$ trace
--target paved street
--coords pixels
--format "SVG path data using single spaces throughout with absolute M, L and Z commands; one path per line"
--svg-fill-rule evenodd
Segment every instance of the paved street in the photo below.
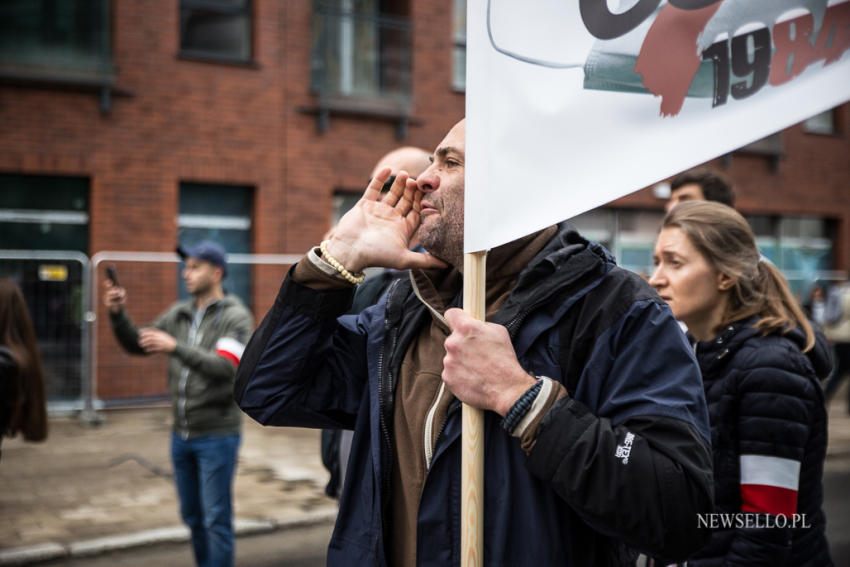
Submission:
M 86 554 L 124 545 L 186 539 L 186 530 L 181 525 L 171 474 L 168 444 L 170 409 L 160 407 L 106 411 L 104 424 L 95 428 L 82 427 L 73 417 L 53 418 L 47 442 L 40 444 L 23 443 L 20 439 L 4 440 L 0 465 L 0 564 L 17 562 L 15 551 L 25 549 L 28 557 L 39 556 L 32 551 L 42 548 L 44 557 Z M 319 459 L 319 431 L 293 428 L 265 428 L 246 418 L 235 487 L 235 511 L 238 531 L 246 533 L 304 524 L 329 523 L 335 516 L 337 503 L 322 492 L 328 476 Z
M 105 423 L 97 428 L 83 427 L 72 417 L 52 418 L 48 442 L 32 445 L 16 439 L 4 441 L 0 473 L 0 565 L 50 561 L 49 565 L 133 565 L 182 566 L 190 563 L 187 535 L 179 520 L 168 455 L 169 409 L 161 407 L 104 411 Z M 246 418 L 235 490 L 239 565 L 322 565 L 337 503 L 322 493 L 328 476 L 319 459 L 319 431 L 289 428 L 264 428 Z M 850 565 L 850 420 L 842 391 L 830 407 L 830 440 L 824 482 L 828 532 L 836 565 Z
M 240 567 L 321 567 L 325 565 L 327 545 L 332 531 L 332 525 L 327 523 L 317 525 L 281 530 L 248 536 L 238 537 L 235 564 Z M 61 566 L 66 567 L 181 567 L 192 565 L 191 551 L 185 542 L 178 543 L 165 543 L 133 548 L 92 556 L 74 559 L 66 558 L 41 564 L 45 567 Z

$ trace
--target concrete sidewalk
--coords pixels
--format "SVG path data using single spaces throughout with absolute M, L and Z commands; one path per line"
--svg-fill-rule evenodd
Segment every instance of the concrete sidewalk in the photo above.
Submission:
M 58 557 L 90 555 L 117 548 L 160 542 L 188 540 L 188 531 L 181 525 L 169 458 L 170 410 L 166 407 L 104 411 L 105 422 L 99 427 L 83 427 L 74 417 L 51 418 L 48 440 L 40 444 L 23 443 L 19 438 L 3 440 L 0 464 L 0 565 L 33 563 Z M 328 475 L 319 458 L 319 431 L 293 428 L 263 428 L 246 416 L 235 488 L 235 509 L 237 533 L 242 534 L 335 520 L 337 503 L 323 494 Z
M 166 541 L 187 541 L 189 532 L 180 523 L 169 457 L 170 411 L 166 407 L 104 411 L 105 423 L 97 428 L 84 427 L 73 417 L 51 419 L 48 441 L 41 444 L 22 443 L 19 439 L 4 440 L 0 465 L 0 565 L 33 563 L 62 557 L 92 555 L 111 550 Z M 290 428 L 263 428 L 246 417 L 235 490 L 235 511 L 238 535 L 335 520 L 337 502 L 323 495 L 328 476 L 319 459 L 319 431 Z M 850 470 L 850 417 L 847 412 L 846 396 L 843 387 L 830 407 L 830 441 L 827 458 L 827 470 Z

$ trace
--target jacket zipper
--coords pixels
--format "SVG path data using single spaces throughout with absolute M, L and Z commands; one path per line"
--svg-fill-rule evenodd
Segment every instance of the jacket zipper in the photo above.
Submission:
M 441 383 L 437 398 L 427 414 L 425 425 L 424 444 L 425 451 L 426 471 L 430 468 L 431 462 L 433 456 L 432 437 L 434 416 L 439 403 L 445 390 L 445 383 L 441 381 Z M 442 425 L 440 430 L 442 432 Z
M 187 440 L 189 436 L 189 429 L 188 416 L 186 410 L 188 399 L 187 391 L 190 369 L 184 366 L 181 371 L 181 376 L 178 387 L 179 394 L 178 409 L 180 424 L 180 436 L 182 440 Z M 193 318 L 189 331 L 187 339 L 190 346 L 194 346 L 201 341 L 203 333 L 199 333 L 201 324 L 207 308 L 203 307 L 198 310 Z
M 399 334 L 399 328 L 397 324 L 393 330 L 389 350 L 384 346 L 379 353 L 378 366 L 378 377 L 379 423 L 384 444 L 386 456 L 383 460 L 381 484 L 382 490 L 382 509 L 389 496 L 392 458 L 392 444 L 387 423 L 386 411 L 389 405 L 385 397 L 389 384 L 385 383 L 393 378 L 388 368 L 385 379 L 384 364 L 384 352 L 394 352 Z M 393 294 L 397 287 L 398 279 L 391 284 L 387 294 L 387 307 L 385 311 L 385 333 L 390 327 L 390 320 L 389 316 Z
M 437 408 L 445 390 L 445 383 L 441 381 L 441 383 L 437 398 L 427 413 L 424 429 L 424 454 L 426 465 L 426 471 L 430 468 L 434 446 L 432 445 L 433 421 Z M 423 304 L 427 306 L 434 316 L 447 327 L 449 327 L 443 315 L 431 307 L 419 294 L 417 287 L 413 281 L 413 287 L 417 296 Z M 441 426 L 441 432 L 445 421 Z
M 504 325 L 507 329 L 511 338 L 514 338 L 519 327 L 526 317 L 531 311 L 537 307 L 537 303 L 529 308 L 521 311 L 510 320 L 506 323 Z
M 437 436 L 433 438 L 433 422 L 437 407 L 441 399 L 445 389 L 445 384 L 441 383 L 440 389 L 436 400 L 429 410 L 426 418 L 424 436 L 424 455 L 426 463 L 426 473 L 430 468 L 436 443 L 432 443 L 432 439 L 438 440 L 444 429 L 449 415 L 451 411 L 448 412 L 446 418 L 441 424 Z M 525 318 L 529 312 L 535 308 L 537 303 L 528 309 L 520 312 L 504 325 L 508 329 L 510 337 L 514 337 L 516 329 Z M 419 292 L 415 282 L 411 276 L 411 281 L 415 293 L 419 299 L 442 323 L 448 327 L 444 317 L 426 301 L 422 297 Z
M 462 407 L 462 403 L 456 399 L 451 402 L 451 403 L 447 411 L 446 417 L 443 421 L 437 434 L 435 438 L 434 446 L 435 448 L 439 441 L 441 436 L 443 433 L 448 422 L 450 416 L 455 413 L 458 409 Z M 430 470 L 430 464 L 429 467 Z M 427 475 L 427 469 L 426 472 Z

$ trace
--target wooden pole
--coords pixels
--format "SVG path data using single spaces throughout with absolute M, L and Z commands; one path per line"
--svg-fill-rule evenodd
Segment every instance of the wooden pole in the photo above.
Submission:
M 461 514 L 461 567 L 479 567 L 483 565 L 483 545 L 484 481 L 483 477 L 484 461 L 484 411 L 462 404 L 462 491 Z M 464 310 L 478 320 L 485 321 L 486 251 L 464 254 L 464 296 L 463 300 Z

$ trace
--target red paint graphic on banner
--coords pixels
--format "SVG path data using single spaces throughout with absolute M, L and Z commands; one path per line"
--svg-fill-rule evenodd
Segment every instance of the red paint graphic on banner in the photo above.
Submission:
M 776 86 L 783 84 L 800 75 L 808 66 L 821 60 L 827 65 L 837 61 L 850 46 L 850 1 L 832 6 L 827 9 L 823 24 L 818 34 L 816 43 L 812 44 L 811 39 L 814 28 L 814 18 L 807 14 L 791 20 L 774 24 L 773 41 L 776 48 L 771 65 L 770 84 Z
M 714 69 L 714 107 L 726 104 L 730 95 L 738 100 L 752 96 L 768 83 L 776 87 L 791 81 L 812 65 L 822 61 L 824 66 L 837 62 L 850 47 L 850 1 L 826 7 L 821 28 L 815 30 L 815 18 L 808 14 L 760 28 L 741 35 L 719 40 L 701 52 L 697 48 L 698 38 L 724 2 L 719 2 L 700 9 L 682 9 L 668 3 L 662 7 L 644 39 L 634 68 L 648 91 L 661 98 L 660 115 L 676 116 L 681 110 L 702 61 L 711 61 Z M 741 20 L 739 27 L 752 22 Z
M 650 92 L 661 97 L 661 115 L 666 116 L 675 116 L 680 112 L 689 88 L 701 62 L 701 58 L 695 47 L 700 33 L 719 7 L 719 3 L 697 10 L 682 10 L 669 3 L 663 7 L 648 32 L 640 51 L 634 70 L 642 76 L 643 83 Z

